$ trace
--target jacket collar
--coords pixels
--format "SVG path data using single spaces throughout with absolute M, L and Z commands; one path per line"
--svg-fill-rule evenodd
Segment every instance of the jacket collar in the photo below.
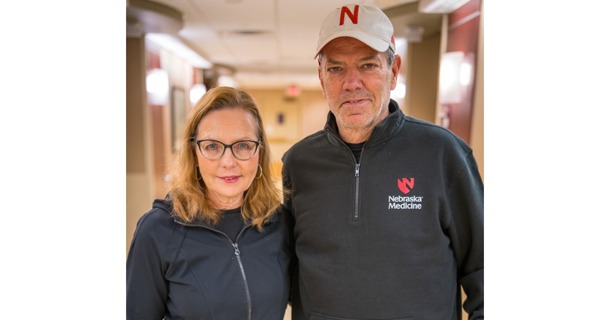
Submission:
M 153 208 L 160 209 L 166 212 L 173 218 L 175 222 L 182 225 L 193 226 L 197 226 L 210 228 L 215 229 L 213 225 L 205 221 L 197 220 L 191 222 L 187 222 L 183 220 L 174 213 L 173 208 L 173 204 L 169 194 L 163 199 L 158 199 L 154 200 L 153 204 Z M 268 223 L 272 223 L 278 221 L 278 214 L 274 214 L 269 219 Z M 247 226 L 252 225 L 248 221 Z
M 396 101 L 390 99 L 390 102 L 388 106 L 389 112 L 388 116 L 380 123 L 375 127 L 369 139 L 365 145 L 370 146 L 377 144 L 384 141 L 394 134 L 399 127 L 404 115 L 400 109 Z M 338 130 L 336 119 L 333 113 L 329 111 L 327 117 L 327 121 L 325 126 L 325 130 L 333 134 L 337 140 L 342 142 Z

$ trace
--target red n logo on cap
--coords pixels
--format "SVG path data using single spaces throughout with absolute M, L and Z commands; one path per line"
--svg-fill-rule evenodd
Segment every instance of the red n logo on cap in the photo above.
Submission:
M 358 23 L 358 19 L 359 5 L 354 6 L 354 13 L 350 12 L 348 8 L 349 7 L 344 6 L 341 8 L 340 17 L 340 25 L 344 25 L 344 19 L 346 14 L 352 22 L 353 24 L 357 24 Z

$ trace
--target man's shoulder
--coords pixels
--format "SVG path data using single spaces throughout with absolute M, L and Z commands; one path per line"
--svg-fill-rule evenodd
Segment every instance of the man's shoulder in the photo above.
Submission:
M 407 125 L 419 128 L 423 130 L 427 130 L 443 132 L 448 131 L 450 131 L 441 126 L 426 120 L 421 119 L 406 115 L 404 115 L 403 118 Z
M 327 140 L 326 136 L 328 133 L 324 130 L 320 130 L 316 132 L 309 135 L 293 144 L 288 150 L 287 153 L 301 152 L 304 150 L 308 150 L 317 146 L 322 141 Z
M 403 128 L 408 131 L 408 135 L 412 137 L 416 137 L 427 141 L 431 140 L 444 145 L 451 145 L 463 150 L 464 151 L 469 151 L 470 147 L 462 138 L 450 130 L 440 125 L 424 120 L 405 115 L 403 118 L 406 124 Z

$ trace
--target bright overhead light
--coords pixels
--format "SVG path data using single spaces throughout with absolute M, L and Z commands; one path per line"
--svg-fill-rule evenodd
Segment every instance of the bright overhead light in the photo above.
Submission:
M 146 82 L 146 87 L 147 95 L 149 102 L 154 105 L 162 105 L 166 104 L 168 100 L 169 90 L 169 79 L 168 75 L 166 71 L 161 69 L 152 69 L 147 71 Z
M 441 104 L 445 104 L 462 103 L 464 96 L 464 90 L 472 84 L 473 78 L 473 61 L 471 54 L 466 54 L 463 52 L 455 51 L 457 52 L 446 52 L 442 54 L 441 59 L 439 85 L 439 100 Z
M 195 105 L 204 94 L 206 93 L 207 89 L 205 85 L 203 84 L 196 84 L 191 87 L 189 94 L 191 105 Z
M 146 40 L 150 41 L 154 43 L 164 49 L 172 53 L 188 62 L 192 66 L 204 69 L 212 68 L 212 63 L 207 60 L 194 51 L 183 43 L 182 41 L 175 37 L 167 34 L 149 33 L 146 36 Z

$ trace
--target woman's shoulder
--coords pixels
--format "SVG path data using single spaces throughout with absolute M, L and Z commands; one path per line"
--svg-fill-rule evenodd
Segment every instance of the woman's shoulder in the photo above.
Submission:
M 270 223 L 275 223 L 279 224 L 283 227 L 290 227 L 292 223 L 292 215 L 290 211 L 284 204 L 280 204 L 276 209 L 274 213 L 270 218 Z
M 136 227 L 136 233 L 140 234 L 144 233 L 149 234 L 161 234 L 164 232 L 171 232 L 175 223 L 172 214 L 171 203 L 170 201 L 159 199 L 154 200 L 152 208 L 141 216 L 138 221 Z
M 181 229 L 172 216 L 171 204 L 168 204 L 166 200 L 155 200 L 151 209 L 142 215 L 139 219 L 136 226 L 130 249 L 130 255 L 137 257 L 150 256 L 148 255 L 156 256 L 164 261 L 171 258 L 171 253 L 176 251 L 175 249 L 181 245 L 185 232 L 179 232 Z

